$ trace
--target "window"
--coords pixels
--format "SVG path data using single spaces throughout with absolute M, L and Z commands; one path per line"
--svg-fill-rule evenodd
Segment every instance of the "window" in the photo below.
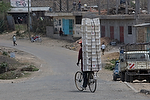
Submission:
M 128 34 L 131 35 L 132 35 L 132 26 L 128 26 Z
M 81 24 L 82 20 L 82 16 L 76 16 L 76 24 Z
M 61 19 L 59 19 L 59 26 L 61 26 Z

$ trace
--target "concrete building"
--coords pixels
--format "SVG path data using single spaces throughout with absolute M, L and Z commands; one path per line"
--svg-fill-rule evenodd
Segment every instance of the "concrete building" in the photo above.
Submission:
M 127 2 L 123 5 L 125 6 L 123 9 L 124 14 L 119 14 L 120 1 L 118 0 L 116 0 L 116 5 L 117 5 L 114 11 L 113 16 L 109 11 L 108 13 L 109 7 L 107 10 L 107 14 L 103 15 L 100 10 L 99 12 L 99 16 L 96 12 L 98 18 L 100 19 L 101 25 L 101 37 L 109 37 L 112 39 L 116 39 L 122 43 L 128 44 L 129 43 L 143 42 L 147 42 L 149 39 L 145 37 L 149 35 L 145 32 L 145 28 L 141 27 L 134 27 L 134 25 L 144 23 L 150 23 L 149 12 L 150 7 L 147 5 L 147 9 L 143 10 L 140 9 L 140 0 L 135 0 L 135 7 L 134 11 L 130 10 L 129 8 L 131 4 L 129 2 L 132 0 L 126 0 L 123 2 Z M 69 17 L 73 19 L 74 20 L 73 27 L 74 25 L 73 32 L 75 34 L 69 34 L 72 35 L 74 37 L 81 37 L 80 31 L 81 21 L 82 18 L 85 13 L 88 13 L 83 11 L 81 12 L 71 12 L 69 16 L 68 17 L 68 13 L 57 12 L 51 13 L 47 12 L 46 15 L 46 16 L 50 16 L 54 18 L 54 19 L 59 17 L 62 20 L 65 18 L 69 19 Z M 58 31 L 60 27 L 58 27 L 55 25 L 54 24 L 54 28 L 59 28 L 57 29 Z M 150 2 L 149 0 L 147 0 L 147 3 L 148 5 Z M 63 23 L 62 25 L 61 23 L 61 28 L 63 28 Z M 62 23 L 64 22 L 63 21 L 61 21 Z M 99 9 L 101 9 L 100 6 Z
M 133 27 L 134 25 L 139 24 L 146 23 L 150 23 L 149 13 L 150 11 L 150 0 L 90 0 L 92 1 L 86 0 L 82 0 L 82 8 L 92 7 L 96 7 L 97 8 L 93 8 L 97 10 L 96 12 L 86 9 L 82 9 L 81 11 L 72 10 L 73 6 L 72 4 L 74 0 L 29 0 L 30 4 L 29 4 L 31 13 L 32 12 L 36 12 L 41 13 L 42 11 L 42 15 L 38 14 L 40 16 L 48 16 L 53 19 L 54 25 L 54 26 L 50 28 L 54 30 L 52 31 L 50 30 L 51 33 L 56 33 L 58 34 L 60 29 L 64 32 L 64 36 L 65 35 L 76 37 L 81 37 L 80 30 L 82 17 L 87 13 L 92 12 L 94 12 L 100 20 L 101 24 L 101 37 L 109 37 L 112 39 L 116 39 L 121 42 L 126 44 L 128 43 L 143 42 L 147 41 L 145 37 L 148 35 L 143 33 L 145 29 L 142 27 Z M 27 7 L 15 7 L 8 13 L 10 13 L 18 15 L 25 13 L 26 13 L 27 16 Z M 85 4 L 88 6 L 84 7 L 83 5 Z M 120 4 L 123 3 L 121 7 Z M 9 1 L 13 1 L 15 0 L 11 0 Z M 27 2 L 28 0 L 24 0 Z
M 139 28 L 140 34 L 141 32 L 140 37 L 143 38 L 138 40 L 146 40 L 144 41 L 138 41 L 141 42 L 150 42 L 150 23 L 141 23 L 143 24 L 138 24 L 133 26 Z
M 103 15 L 99 16 L 101 21 L 101 37 L 110 37 L 112 39 L 116 39 L 123 43 L 127 44 L 128 43 L 145 42 L 147 41 L 146 38 L 144 38 L 146 34 L 143 33 L 145 32 L 143 28 L 139 27 L 132 27 L 135 25 L 141 23 L 145 23 L 150 22 L 150 20 L 149 15 L 140 15 L 136 16 L 140 19 L 138 19 L 133 15 L 108 15 L 102 16 Z

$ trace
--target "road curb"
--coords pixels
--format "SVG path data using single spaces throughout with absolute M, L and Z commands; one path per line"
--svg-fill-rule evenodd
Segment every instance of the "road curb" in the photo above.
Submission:
M 150 95 L 150 91 L 143 89 L 142 90 L 141 88 L 140 93 L 143 93 L 147 95 Z
M 124 84 L 126 84 L 129 88 L 133 90 L 134 92 L 139 93 L 139 91 L 138 91 L 129 84 L 130 83 L 124 82 Z

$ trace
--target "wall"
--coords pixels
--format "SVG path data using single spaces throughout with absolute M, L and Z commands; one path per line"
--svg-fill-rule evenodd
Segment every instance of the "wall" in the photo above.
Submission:
M 144 27 L 137 27 L 137 42 L 140 43 L 146 42 L 146 38 L 147 40 L 146 36 L 147 32 L 146 33 L 146 28 Z
M 54 30 L 53 26 L 47 26 L 46 29 L 46 35 L 49 37 L 53 37 L 54 31 Z
M 114 39 L 116 39 L 120 41 L 120 33 L 119 26 L 123 26 L 124 28 L 124 43 L 127 43 L 125 44 L 130 43 L 135 43 L 136 41 L 136 34 L 135 27 L 132 27 L 132 35 L 129 35 L 128 32 L 128 26 L 132 26 L 135 25 L 135 20 L 127 20 L 123 19 L 125 20 L 121 19 L 120 20 L 114 19 L 116 20 L 106 19 L 108 20 L 103 19 L 103 21 L 101 18 L 101 26 L 105 26 L 105 37 L 110 37 L 110 26 L 114 26 Z
M 62 29 L 63 27 L 62 19 L 73 19 L 75 24 L 75 17 L 74 16 L 70 17 L 72 16 L 63 17 L 65 16 L 58 16 L 53 18 L 54 22 L 54 31 L 57 27 L 57 29 L 59 31 L 61 27 Z M 60 33 L 58 32 L 56 32 L 54 33 Z

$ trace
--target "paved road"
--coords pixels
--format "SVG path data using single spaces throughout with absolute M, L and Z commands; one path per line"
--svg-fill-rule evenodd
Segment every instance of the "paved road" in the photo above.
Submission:
M 86 91 L 80 92 L 77 90 L 74 84 L 74 73 L 80 68 L 76 67 L 75 63 L 77 60 L 77 52 L 58 47 L 48 47 L 40 45 L 36 45 L 33 43 L 27 42 L 23 42 L 19 41 L 17 46 L 14 47 L 18 49 L 22 50 L 37 56 L 38 57 L 42 60 L 46 62 L 42 64 L 42 68 L 46 69 L 47 70 L 42 70 L 39 72 L 41 76 L 37 76 L 24 81 L 11 83 L 9 82 L 5 82 L 7 83 L 0 82 L 0 100 L 149 100 L 149 97 L 143 94 L 136 93 L 125 85 L 125 84 L 118 82 L 108 81 L 102 80 L 98 78 L 98 87 L 96 92 L 95 93 L 91 93 L 88 89 Z M 4 46 L 13 47 L 11 41 L 0 40 L 0 46 Z

